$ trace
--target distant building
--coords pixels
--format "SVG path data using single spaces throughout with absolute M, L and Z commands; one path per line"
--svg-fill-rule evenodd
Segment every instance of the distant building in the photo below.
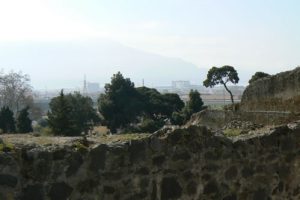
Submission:
M 186 89 L 191 87 L 190 81 L 172 81 L 172 88 L 175 89 Z
M 99 83 L 92 82 L 88 82 L 87 85 L 87 89 L 88 93 L 92 93 L 99 92 L 100 91 L 100 87 Z

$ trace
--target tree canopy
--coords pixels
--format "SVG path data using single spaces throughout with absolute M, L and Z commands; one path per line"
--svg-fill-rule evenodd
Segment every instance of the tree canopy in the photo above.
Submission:
M 203 108 L 204 103 L 203 102 L 201 96 L 200 98 L 200 93 L 196 90 L 191 90 L 189 94 L 189 101 L 187 102 L 187 106 L 191 113 L 195 113 L 201 111 Z
M 160 117 L 167 118 L 171 117 L 172 113 L 176 111 L 180 111 L 184 106 L 184 102 L 180 99 L 179 95 L 174 93 L 169 93 L 163 94 L 159 93 L 156 89 L 144 87 L 138 87 L 137 90 L 140 96 L 141 101 L 143 106 L 142 107 L 142 111 L 145 115 L 154 119 L 155 118 Z
M 233 84 L 237 84 L 239 81 L 239 79 L 237 71 L 231 66 L 226 65 L 222 67 L 213 67 L 208 71 L 207 78 L 203 83 L 204 86 L 207 87 L 213 87 L 216 85 L 220 84 L 224 86 L 226 90 L 230 95 L 232 103 L 234 103 L 232 92 L 228 89 L 227 85 L 230 81 Z
M 29 117 L 29 111 L 28 113 L 29 107 L 25 107 L 25 108 L 21 110 L 18 114 L 17 119 L 17 129 L 18 133 L 28 133 L 33 131 L 32 126 L 32 121 Z
M 49 105 L 50 109 L 48 112 L 48 120 L 49 126 L 55 135 L 74 136 L 79 135 L 83 133 L 87 133 L 93 126 L 93 125 L 99 121 L 99 118 L 96 111 L 93 107 L 93 102 L 91 98 L 83 96 L 79 93 L 70 94 L 66 95 L 64 93 L 61 89 L 60 96 L 52 98 Z
M 1 108 L 0 113 L 0 126 L 1 130 L 5 133 L 14 133 L 16 129 L 15 126 L 15 122 L 14 115 L 12 111 L 9 107 L 5 106 Z
M 71 117 L 71 113 L 72 109 L 70 104 L 66 98 L 64 93 L 62 89 L 58 97 L 56 97 L 52 98 L 49 104 L 50 109 L 48 112 L 48 122 L 49 126 L 55 135 L 60 135 L 69 136 L 74 134 L 72 121 Z
M 259 79 L 270 76 L 269 74 L 262 72 L 256 72 L 251 78 L 249 81 L 249 85 L 250 84 Z
M 172 113 L 171 122 L 176 125 L 183 125 L 186 121 L 190 119 L 191 115 L 202 110 L 203 110 L 203 106 L 204 104 L 201 97 L 199 92 L 196 90 L 190 90 L 189 95 L 189 99 L 186 103 L 184 107 L 179 111 L 176 111 Z
M 161 126 L 161 121 L 171 117 L 174 111 L 180 111 L 184 107 L 184 103 L 177 94 L 168 93 L 166 94 L 161 94 L 155 89 L 144 87 L 135 88 L 133 83 L 128 78 L 124 78 L 122 74 L 119 72 L 113 76 L 110 83 L 105 85 L 105 93 L 101 95 L 98 100 L 99 111 L 103 116 L 106 122 L 106 124 L 112 132 L 116 132 L 117 129 L 125 129 L 135 124 L 141 124 L 141 130 L 152 130 Z
M 141 111 L 141 107 L 142 107 L 138 92 L 135 88 L 133 82 L 131 82 L 129 78 L 124 78 L 122 74 L 119 72 L 113 75 L 111 79 L 111 83 L 105 85 L 105 93 L 100 95 L 98 102 L 99 111 L 104 117 L 107 123 L 107 125 L 112 132 L 116 132 L 116 128 L 124 128 L 132 122 L 134 122 Z
M 33 102 L 32 94 L 32 90 L 30 84 L 29 85 L 30 80 L 29 76 L 20 72 L 17 73 L 12 71 L 13 72 L 11 72 L 7 74 L 1 73 L 0 76 L 0 107 L 7 106 L 15 113 L 16 113 L 20 110 L 19 109 L 23 108 L 27 106 L 31 106 Z

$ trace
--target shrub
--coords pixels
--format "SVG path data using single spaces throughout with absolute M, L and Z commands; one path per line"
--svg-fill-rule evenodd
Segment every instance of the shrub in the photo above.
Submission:
M 171 123 L 175 125 L 183 125 L 185 123 L 186 119 L 186 115 L 182 112 L 173 112 L 171 119 Z
M 140 131 L 141 132 L 148 133 L 152 133 L 158 130 L 163 127 L 164 123 L 162 120 L 155 120 L 147 118 L 142 121 L 142 122 L 138 127 Z

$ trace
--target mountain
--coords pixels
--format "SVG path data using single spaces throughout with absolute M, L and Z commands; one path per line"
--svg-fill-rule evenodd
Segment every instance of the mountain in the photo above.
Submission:
M 48 88 L 52 88 L 81 87 L 85 73 L 89 82 L 98 82 L 102 84 L 110 81 L 110 77 L 115 73 L 119 71 L 126 77 L 128 77 L 138 85 L 141 85 L 143 78 L 146 86 L 171 85 L 171 80 L 188 80 L 195 84 L 201 84 L 207 73 L 207 69 L 201 69 L 193 64 L 178 58 L 172 58 L 146 52 L 125 46 L 116 42 L 100 40 L 95 41 L 59 42 L 35 42 L 3 43 L 0 44 L 0 67 L 6 71 L 10 70 L 19 71 L 30 75 L 34 87 L 39 89 Z

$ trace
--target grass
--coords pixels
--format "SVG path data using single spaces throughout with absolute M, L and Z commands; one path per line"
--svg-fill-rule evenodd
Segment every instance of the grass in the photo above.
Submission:
M 132 140 L 138 140 L 147 137 L 152 134 L 140 133 L 142 134 L 131 133 L 127 133 L 125 134 L 121 134 L 105 135 L 97 137 L 98 142 L 109 143 L 124 142 Z
M 240 129 L 225 129 L 224 131 L 224 135 L 228 137 L 232 137 L 241 135 L 242 130 Z
M 2 142 L 4 143 L 0 143 L 0 152 L 10 152 L 14 150 L 14 145 L 10 143 Z

